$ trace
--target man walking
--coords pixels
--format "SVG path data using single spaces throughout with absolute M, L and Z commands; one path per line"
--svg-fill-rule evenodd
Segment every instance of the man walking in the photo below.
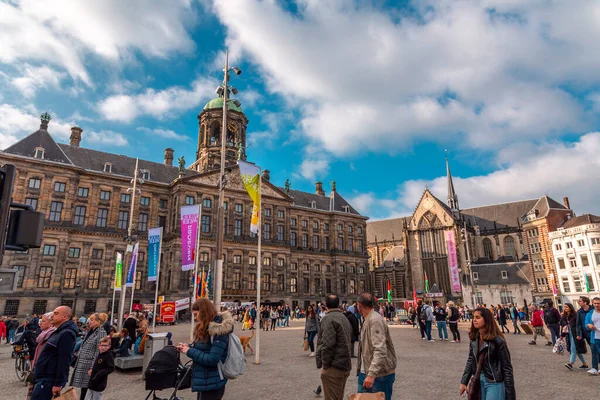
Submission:
M 337 295 L 331 294 L 326 298 L 326 314 L 321 321 L 321 329 L 318 338 L 316 356 L 317 368 L 322 368 L 321 379 L 322 381 L 325 400 L 343 400 L 346 382 L 352 368 L 351 361 L 351 352 L 350 348 L 351 340 L 351 333 L 352 329 L 349 321 L 339 308 L 340 302 Z
M 47 340 L 46 344 L 36 360 L 35 368 L 35 383 L 31 396 L 31 400 L 49 400 L 60 394 L 68 379 L 70 365 L 77 332 L 77 326 L 72 320 L 72 311 L 69 307 L 61 306 L 55 309 L 50 319 L 50 321 L 56 329 Z
M 422 316 L 422 310 L 424 306 L 422 300 L 419 300 L 417 304 L 418 304 L 416 313 L 416 317 L 418 321 L 420 331 L 421 339 L 426 340 L 427 340 L 426 333 L 426 327 L 425 320 Z
M 532 314 L 531 323 L 534 330 L 533 340 L 528 343 L 531 345 L 537 345 L 536 340 L 538 335 L 542 336 L 547 340 L 545 332 L 543 319 L 542 315 L 543 315 L 542 311 L 538 309 L 533 303 L 530 307 Z
M 350 306 L 345 313 L 344 313 L 350 324 L 352 329 L 351 334 L 351 358 L 357 358 L 355 354 L 354 345 L 359 339 L 360 333 L 359 322 L 355 315 L 355 306 Z
M 553 301 L 547 301 L 547 306 L 544 312 L 544 321 L 551 333 L 551 337 L 552 341 L 547 343 L 548 346 L 556 344 L 556 340 L 560 337 L 560 325 L 559 325 L 561 317 L 557 309 L 553 307 Z
M 373 309 L 374 305 L 373 296 L 369 293 L 362 293 L 358 298 L 358 309 L 364 321 L 360 334 L 360 339 L 359 356 L 357 364 L 358 388 L 358 393 L 371 392 L 384 392 L 387 400 L 392 400 L 392 390 L 395 379 L 395 372 L 397 360 L 393 343 L 389 333 L 389 329 L 383 318 Z
M 576 339 L 579 340 L 585 339 L 585 340 L 592 349 L 592 355 L 593 353 L 593 349 L 591 343 L 591 332 L 587 329 L 585 325 L 586 318 L 588 313 L 592 312 L 592 308 L 590 305 L 590 299 L 586 296 L 580 296 L 578 302 L 579 308 L 576 314 L 576 330 L 575 328 Z M 581 367 L 580 365 L 579 369 L 583 369 L 587 368 L 585 363 Z
M 520 334 L 521 334 L 521 330 L 518 323 L 519 317 L 519 313 L 514 304 L 511 304 L 509 311 L 510 311 L 510 317 L 512 321 L 514 329 L 513 335 Z
M 587 313 L 585 321 L 585 327 L 590 333 L 590 345 L 592 352 L 592 368 L 587 372 L 591 375 L 599 375 L 600 341 L 600 297 L 595 297 L 593 300 L 593 310 Z
M 435 318 L 432 307 L 429 304 L 429 300 L 426 300 L 421 312 L 421 317 L 425 322 L 425 328 L 428 342 L 434 342 L 431 335 L 432 324 Z

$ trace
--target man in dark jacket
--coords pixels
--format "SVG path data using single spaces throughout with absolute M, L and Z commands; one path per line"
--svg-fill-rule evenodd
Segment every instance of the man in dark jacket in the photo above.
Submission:
M 126 328 L 128 332 L 131 339 L 129 350 L 131 350 L 131 349 L 137 338 L 137 333 L 136 335 L 138 325 L 137 324 L 137 319 L 134 313 L 130 313 L 132 314 L 129 314 L 124 323 L 123 327 Z
M 561 316 L 557 309 L 553 307 L 553 301 L 549 300 L 547 303 L 547 306 L 544 312 L 544 321 L 551 333 L 551 338 L 552 340 L 547 343 L 548 346 L 556 344 L 556 340 L 560 337 L 560 322 Z
M 346 382 L 352 368 L 350 347 L 351 343 L 351 336 L 352 328 L 349 321 L 339 308 L 340 302 L 338 296 L 331 294 L 326 299 L 327 314 L 322 318 L 320 333 L 318 337 L 316 356 L 317 368 L 323 368 L 321 376 L 325 398 L 327 400 L 343 400 Z
M 355 315 L 355 310 L 354 306 L 350 306 L 345 313 L 346 317 L 350 323 L 352 329 L 351 338 L 351 358 L 356 358 L 354 348 L 355 342 L 359 341 L 360 329 L 358 320 Z
M 77 332 L 77 325 L 71 320 L 72 316 L 72 311 L 69 307 L 61 306 L 55 309 L 51 318 L 51 323 L 56 329 L 48 339 L 42 351 L 38 357 L 35 366 L 35 372 L 36 378 L 34 388 L 31 396 L 31 400 L 50 400 L 56 395 L 60 394 L 68 379 L 70 365 Z

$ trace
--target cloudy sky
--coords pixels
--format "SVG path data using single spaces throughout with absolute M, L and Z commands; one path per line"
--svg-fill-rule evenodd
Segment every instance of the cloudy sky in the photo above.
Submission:
M 272 182 L 281 186 L 288 177 L 295 189 L 314 191 L 314 181 L 321 180 L 328 192 L 332 178 L 337 181 L 338 190 L 365 214 L 377 219 L 410 214 L 426 186 L 445 200 L 445 149 L 449 158 L 462 208 L 539 197 L 545 193 L 558 200 L 567 195 L 576 213 L 600 213 L 600 51 L 600 3 L 596 1 L 458 1 L 311 0 L 283 1 L 222 0 L 118 1 L 6 0 L 0 3 L 0 148 L 4 148 L 38 128 L 40 112 L 49 111 L 53 117 L 49 130 L 58 141 L 68 141 L 71 124 L 83 127 L 83 146 L 162 162 L 163 148 L 172 147 L 190 163 L 194 160 L 197 137 L 197 116 L 220 81 L 225 48 L 244 72 L 230 80 L 240 91 L 239 99 L 248 118 L 248 158 L 271 171 Z

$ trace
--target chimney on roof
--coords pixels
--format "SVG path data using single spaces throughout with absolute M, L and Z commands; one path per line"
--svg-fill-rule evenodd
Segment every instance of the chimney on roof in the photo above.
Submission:
M 164 151 L 164 165 L 171 166 L 173 166 L 174 150 L 171 148 L 166 148 Z
M 322 182 L 317 182 L 315 183 L 316 189 L 316 194 L 320 196 L 325 196 L 325 191 L 323 190 L 323 186 Z
M 569 198 L 568 197 L 564 197 L 563 200 L 564 205 L 567 209 L 571 209 L 570 206 Z
M 76 147 L 80 147 L 81 138 L 82 128 L 75 126 L 71 127 L 70 145 Z
M 270 181 L 270 170 L 263 170 L 262 179 L 267 180 L 265 181 Z

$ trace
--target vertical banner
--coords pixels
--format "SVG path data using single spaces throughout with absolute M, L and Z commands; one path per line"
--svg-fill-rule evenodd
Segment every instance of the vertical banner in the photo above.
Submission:
M 157 228 L 153 228 L 149 229 L 148 234 L 148 281 L 157 281 L 157 271 L 159 262 L 159 258 L 161 250 L 162 234 L 162 227 Z
M 119 291 L 121 290 L 122 282 L 122 254 L 118 252 L 116 254 L 116 264 L 115 275 L 114 290 L 118 290 Z
M 137 265 L 137 261 L 139 248 L 139 242 L 136 242 L 136 243 L 133 250 L 131 262 L 128 272 L 128 273 L 125 286 L 128 287 L 134 287 L 135 274 Z
M 456 249 L 455 235 L 454 230 L 445 231 L 446 235 L 446 239 L 448 254 L 448 261 L 450 272 L 451 278 L 452 292 L 461 292 L 460 278 L 458 262 L 457 258 Z
M 199 205 L 192 205 L 190 206 L 185 206 L 181 207 L 181 229 L 182 251 L 182 271 L 187 271 L 194 270 L 194 255 L 197 244 L 197 239 L 199 216 Z
M 253 201 L 253 210 L 251 220 L 251 232 L 258 233 L 259 225 L 260 203 L 260 168 L 254 165 L 243 161 L 238 161 L 238 163 L 243 183 L 250 197 Z

